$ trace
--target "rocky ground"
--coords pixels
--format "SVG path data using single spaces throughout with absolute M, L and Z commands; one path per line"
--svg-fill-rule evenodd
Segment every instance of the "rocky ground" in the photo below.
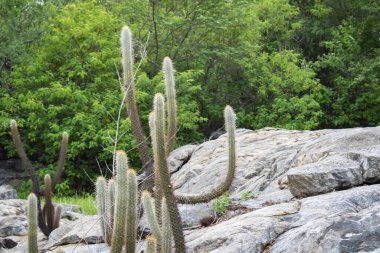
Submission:
M 333 130 L 307 131 L 293 131 L 269 128 L 256 131 L 241 129 L 237 131 L 237 170 L 236 177 L 230 190 L 230 204 L 225 216 L 207 227 L 200 227 L 199 222 L 202 218 L 215 216 L 212 203 L 200 205 L 181 205 L 180 209 L 185 228 L 185 236 L 188 252 L 204 253 L 287 252 L 291 253 L 298 252 L 380 252 L 380 127 Z M 222 135 L 218 139 L 206 142 L 200 145 L 190 145 L 179 148 L 172 153 L 169 159 L 172 175 L 172 180 L 176 193 L 189 194 L 207 192 L 223 181 L 227 168 L 227 149 L 226 136 Z M 40 235 L 41 248 L 45 252 L 57 252 L 62 249 L 66 252 L 109 252 L 108 246 L 103 244 L 97 216 L 84 216 L 68 205 L 61 220 L 63 224 L 47 238 Z M 3 187 L 0 191 L 0 235 L 0 244 L 10 252 L 25 252 L 27 224 L 25 213 L 25 201 L 16 199 L 12 188 Z M 140 223 L 141 230 L 147 231 L 146 221 Z M 143 240 L 140 240 L 138 248 L 142 250 Z

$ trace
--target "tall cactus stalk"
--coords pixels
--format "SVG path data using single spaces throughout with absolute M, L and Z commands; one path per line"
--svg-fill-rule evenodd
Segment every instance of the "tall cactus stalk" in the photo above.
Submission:
M 110 243 L 107 237 L 107 229 L 108 223 L 107 225 L 108 220 L 107 217 L 108 217 L 106 205 L 107 186 L 106 179 L 103 177 L 98 177 L 96 183 L 96 204 L 98 213 L 100 220 L 102 235 L 104 239 L 107 243 Z
M 135 170 L 129 169 L 127 173 L 127 184 L 128 188 L 127 195 L 127 211 L 126 234 L 126 253 L 133 252 L 135 252 L 136 238 L 137 224 L 136 226 L 137 214 L 137 205 L 138 207 L 137 200 L 138 191 L 137 188 L 137 179 Z
M 52 184 L 50 175 L 46 174 L 44 178 L 45 189 L 44 194 L 45 192 L 45 204 L 42 211 L 43 211 L 43 215 L 46 222 L 46 223 L 48 230 L 53 231 L 54 218 L 55 212 L 54 206 L 52 200 Z
M 142 202 L 144 209 L 145 212 L 147 216 L 148 223 L 149 223 L 152 230 L 153 235 L 157 240 L 157 244 L 160 245 L 161 245 L 161 241 L 162 237 L 158 221 L 157 217 L 153 209 L 152 200 L 150 193 L 148 191 L 144 191 L 142 194 Z
M 161 186 L 158 167 L 156 162 L 154 166 L 154 170 L 155 194 L 155 209 L 157 220 L 157 221 L 160 225 L 161 222 L 161 201 L 162 197 Z M 151 112 L 149 116 L 149 123 L 152 142 L 153 150 L 157 150 L 157 147 L 155 141 L 155 130 L 154 125 L 155 127 L 155 113 Z M 157 159 L 156 155 L 157 155 L 155 151 L 154 154 L 154 160 L 156 161 Z M 160 239 L 156 237 L 157 241 L 158 239 L 158 244 L 160 244 Z
M 172 251 L 172 236 L 170 216 L 165 197 L 162 200 L 162 234 L 161 249 L 161 253 L 171 253 Z
M 62 176 L 64 169 L 65 163 L 67 158 L 68 140 L 68 134 L 67 132 L 63 132 L 62 136 L 61 147 L 57 164 L 57 166 L 53 182 L 52 183 L 52 189 L 54 189 L 56 185 L 60 180 Z
M 126 218 L 127 200 L 125 197 L 127 190 L 127 174 L 128 166 L 126 153 L 122 151 L 118 151 L 116 155 L 116 196 L 115 200 L 116 204 L 115 208 L 114 223 L 113 233 L 111 247 L 111 253 L 120 253 L 123 247 L 124 243 L 125 232 L 126 222 Z
M 226 106 L 224 110 L 225 125 L 227 132 L 228 138 L 228 152 L 229 156 L 228 161 L 228 168 L 227 175 L 224 181 L 220 185 L 210 192 L 198 195 L 190 195 L 188 196 L 184 195 L 180 195 L 176 196 L 178 202 L 184 204 L 188 204 L 205 203 L 211 200 L 220 196 L 229 189 L 231 185 L 235 175 L 236 165 L 236 149 L 235 140 L 236 116 L 233 110 L 230 106 Z
M 115 206 L 115 198 L 116 190 L 115 181 L 111 178 L 108 182 L 107 188 L 106 205 L 106 217 L 107 221 L 106 226 L 106 240 L 109 245 L 111 245 L 113 229 L 114 220 Z
M 148 145 L 146 136 L 142 127 L 140 118 L 136 102 L 135 93 L 135 86 L 133 68 L 133 58 L 132 35 L 129 27 L 125 26 L 122 30 L 121 35 L 121 48 L 122 54 L 123 76 L 124 90 L 127 94 L 125 104 L 126 102 L 127 108 L 128 116 L 131 122 L 132 132 L 136 140 L 138 153 L 146 176 L 142 188 L 147 190 L 152 191 L 154 184 L 152 175 L 153 173 L 153 159 L 151 155 L 150 149 Z
M 154 151 L 155 163 L 158 167 L 160 179 L 162 193 L 166 200 L 169 212 L 171 226 L 175 244 L 176 252 L 179 253 L 185 253 L 184 235 L 182 229 L 182 224 L 178 209 L 177 204 L 175 197 L 173 193 L 169 172 L 166 159 L 167 157 L 166 144 L 166 140 L 164 132 L 165 124 L 165 108 L 164 97 L 160 94 L 156 94 L 154 101 L 155 123 L 154 129 L 155 131 L 155 140 L 154 140 L 156 148 Z
M 177 130 L 177 126 L 176 99 L 175 86 L 173 65 L 171 60 L 169 57 L 165 57 L 163 63 L 163 69 L 165 85 L 165 90 L 167 101 L 167 117 L 168 115 L 167 122 L 168 126 L 167 137 L 167 152 L 170 153 L 173 149 L 175 145 L 176 134 Z
M 37 199 L 34 193 L 31 193 L 28 198 L 28 223 L 29 221 L 28 228 L 28 252 L 31 253 L 36 253 L 38 252 L 37 239 Z

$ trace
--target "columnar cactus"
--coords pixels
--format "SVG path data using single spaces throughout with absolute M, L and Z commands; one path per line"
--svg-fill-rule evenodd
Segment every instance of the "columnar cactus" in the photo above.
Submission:
M 127 213 L 126 226 L 126 252 L 135 252 L 137 224 L 136 225 L 137 217 L 137 205 L 138 207 L 137 198 L 138 193 L 137 186 L 137 179 L 135 170 L 129 169 L 127 173 L 127 184 L 128 188 L 127 195 L 127 210 L 126 215 Z
M 162 209 L 161 207 L 162 213 L 162 232 L 161 251 L 163 253 L 171 253 L 172 251 L 172 236 L 171 225 L 170 216 L 165 197 L 162 200 Z
M 10 127 L 13 141 L 16 151 L 22 162 L 23 167 L 27 170 L 31 178 L 32 182 L 32 191 L 35 195 L 37 199 L 38 221 L 38 225 L 42 232 L 47 236 L 57 227 L 54 226 L 59 226 L 59 223 L 55 217 L 54 213 L 55 211 L 52 202 L 52 196 L 53 190 L 56 185 L 60 180 L 63 173 L 67 155 L 68 143 L 68 134 L 65 132 L 63 132 L 61 144 L 61 148 L 57 165 L 56 172 L 54 177 L 54 181 L 52 183 L 50 176 L 44 178 L 45 184 L 45 197 L 46 199 L 44 208 L 42 210 L 41 205 L 40 182 L 34 167 L 27 155 L 24 149 L 19 132 L 16 120 L 11 120 Z
M 225 126 L 227 131 L 228 139 L 228 154 L 229 154 L 227 175 L 223 183 L 210 192 L 198 195 L 186 195 L 176 196 L 178 202 L 184 204 L 188 204 L 205 203 L 211 200 L 220 196 L 229 189 L 231 185 L 235 175 L 236 163 L 236 153 L 235 140 L 236 116 L 231 106 L 226 106 L 224 110 Z
M 165 90 L 167 101 L 167 116 L 168 116 L 167 120 L 168 124 L 167 137 L 167 152 L 170 153 L 173 149 L 175 145 L 175 141 L 177 129 L 177 124 L 176 101 L 176 97 L 175 88 L 174 73 L 172 61 L 169 57 L 165 57 L 163 64 L 163 69 L 165 85 Z
M 127 202 L 127 198 L 125 198 L 125 195 L 128 190 L 127 185 L 127 174 L 128 166 L 126 153 L 122 151 L 118 151 L 116 155 L 116 196 L 115 201 L 116 203 L 115 208 L 114 223 L 112 239 L 111 248 L 111 253 L 120 253 L 124 244 L 125 231 L 126 227 L 126 218 Z
M 133 57 L 132 36 L 129 27 L 125 26 L 122 30 L 121 35 L 121 47 L 122 55 L 123 75 L 124 91 L 126 94 L 126 101 L 128 116 L 131 122 L 131 126 L 132 132 L 136 140 L 137 144 L 137 148 L 140 160 L 141 160 L 146 177 L 143 184 L 142 188 L 147 190 L 152 191 L 154 184 L 152 175 L 153 173 L 153 161 L 150 149 L 148 145 L 146 136 L 142 127 L 140 118 L 136 102 L 135 91 L 135 86 L 133 70 Z
M 31 253 L 36 253 L 38 252 L 37 239 L 37 199 L 34 193 L 31 193 L 28 198 L 28 252 Z
M 98 177 L 96 183 L 96 205 L 97 209 L 100 219 L 101 229 L 104 240 L 108 243 L 110 243 L 109 239 L 107 235 L 108 219 L 107 219 L 109 215 L 108 216 L 106 205 L 107 185 L 106 179 L 103 177 Z
M 175 244 L 176 252 L 180 253 L 185 252 L 184 237 L 182 229 L 182 224 L 180 215 L 177 206 L 177 202 L 173 193 L 167 162 L 167 153 L 165 131 L 164 133 L 165 125 L 165 107 L 164 98 L 162 94 L 156 94 L 154 101 L 155 124 L 154 125 L 154 150 L 155 166 L 158 166 L 159 175 L 160 179 L 160 184 L 162 195 L 166 199 L 169 212 L 171 226 Z

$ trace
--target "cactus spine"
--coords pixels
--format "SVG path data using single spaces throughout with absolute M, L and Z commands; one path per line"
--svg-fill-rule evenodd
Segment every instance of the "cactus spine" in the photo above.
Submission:
M 29 220 L 28 229 L 28 252 L 31 253 L 36 253 L 38 252 L 37 239 L 37 199 L 34 193 L 31 193 L 28 198 L 28 222 Z
M 136 140 L 139 157 L 142 163 L 146 178 L 144 181 L 142 188 L 147 190 L 152 191 L 154 183 L 152 175 L 153 173 L 153 161 L 147 141 L 146 136 L 142 127 L 136 103 L 135 92 L 135 87 L 133 69 L 133 59 L 132 36 L 129 27 L 125 26 L 122 30 L 121 35 L 121 48 L 122 54 L 123 76 L 124 90 L 127 94 L 126 101 L 128 116 L 131 122 L 132 132 Z
M 155 155 L 155 165 L 158 166 L 162 194 L 165 198 L 167 202 L 172 230 L 175 244 L 176 252 L 179 253 L 185 252 L 184 237 L 182 229 L 182 224 L 178 209 L 176 200 L 172 190 L 172 187 L 166 159 L 167 157 L 166 142 L 164 130 L 165 126 L 165 106 L 164 99 L 162 94 L 156 94 L 154 101 L 155 123 L 154 128 L 155 132 L 154 136 L 155 138 L 154 142 L 156 147 L 154 151 Z
M 176 196 L 179 203 L 188 204 L 204 203 L 209 201 L 220 196 L 229 189 L 231 185 L 234 178 L 236 166 L 236 158 L 235 135 L 235 131 L 236 125 L 235 127 L 236 116 L 233 110 L 230 106 L 226 106 L 224 110 L 225 126 L 227 131 L 228 139 L 228 151 L 229 155 L 228 164 L 228 170 L 227 175 L 223 183 L 213 190 L 211 192 L 199 195 L 180 196 Z
M 115 200 L 116 204 L 115 208 L 114 223 L 112 240 L 111 247 L 111 253 L 120 253 L 124 244 L 124 235 L 126 223 L 126 218 L 127 200 L 124 195 L 127 191 L 127 173 L 128 167 L 126 154 L 122 151 L 118 151 L 116 155 L 116 196 Z
M 131 252 L 135 252 L 136 239 L 137 229 L 136 221 L 137 219 L 137 197 L 138 193 L 137 186 L 137 179 L 135 170 L 129 169 L 127 173 L 127 184 L 128 188 L 127 195 L 127 213 L 126 236 L 126 253 Z

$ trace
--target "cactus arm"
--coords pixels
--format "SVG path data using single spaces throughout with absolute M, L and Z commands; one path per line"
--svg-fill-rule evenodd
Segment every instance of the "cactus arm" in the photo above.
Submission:
M 158 224 L 162 223 L 161 222 L 161 204 L 162 194 L 161 190 L 159 173 L 157 164 L 155 162 L 154 167 L 154 175 L 158 175 L 154 177 L 155 187 L 155 193 L 154 191 L 155 197 L 155 208 L 156 216 Z M 154 129 L 155 121 L 155 113 L 151 112 L 149 116 L 149 121 L 150 131 L 152 142 L 153 150 L 156 150 L 157 148 L 155 141 L 155 127 Z M 155 235 L 157 240 L 158 240 L 158 244 L 160 244 L 160 237 L 157 237 L 157 235 Z M 154 159 L 157 160 L 156 156 Z M 156 153 L 153 154 L 156 155 Z
M 28 252 L 31 253 L 38 253 L 37 236 L 37 199 L 34 193 L 31 193 L 28 198 L 28 223 L 29 221 L 28 228 Z
M 57 167 L 52 184 L 52 188 L 54 189 L 56 185 L 60 180 L 62 176 L 64 169 L 65 163 L 67 158 L 68 142 L 68 134 L 67 132 L 63 132 L 62 137 L 60 153 L 59 154 L 59 158 L 57 163 Z
M 106 215 L 107 220 L 106 227 L 106 240 L 109 245 L 111 245 L 112 237 L 112 232 L 114 221 L 113 223 L 115 208 L 115 181 L 111 178 L 108 182 L 108 189 L 106 199 Z
M 56 208 L 54 219 L 53 228 L 54 229 L 58 228 L 60 224 L 60 220 L 62 211 L 62 206 L 60 205 L 59 204 Z
M 126 154 L 122 151 L 117 151 L 116 158 L 116 173 L 117 171 L 116 180 L 116 196 L 115 200 L 116 204 L 115 208 L 114 223 L 113 233 L 111 247 L 111 253 L 120 253 L 123 247 L 124 243 L 124 235 L 125 229 L 126 215 L 127 201 L 124 195 L 127 191 L 127 171 L 128 167 Z
M 156 149 L 154 150 L 155 154 L 154 157 L 156 158 L 155 163 L 158 167 L 160 176 L 161 190 L 163 195 L 166 199 L 169 211 L 170 221 L 171 225 L 176 249 L 176 253 L 185 253 L 184 235 L 182 229 L 182 224 L 180 215 L 178 210 L 177 203 L 172 190 L 172 186 L 170 181 L 170 177 L 167 164 L 166 155 L 166 142 L 164 132 L 165 120 L 164 122 L 165 114 L 165 110 L 164 99 L 162 94 L 156 94 L 154 100 L 155 122 L 155 143 Z
M 135 252 L 136 245 L 137 223 L 137 197 L 138 193 L 136 172 L 132 169 L 129 169 L 127 173 L 127 185 L 128 189 L 127 194 L 127 211 L 126 234 L 126 247 L 125 252 L 127 253 L 131 252 Z
M 175 86 L 173 66 L 171 59 L 169 57 L 165 57 L 163 64 L 163 69 L 165 84 L 165 90 L 167 101 L 167 117 L 168 115 L 167 122 L 168 126 L 167 137 L 167 152 L 170 153 L 173 149 L 175 145 L 176 134 L 177 130 L 177 124 L 176 117 L 177 119 L 176 104 L 176 99 Z
M 152 204 L 152 199 L 150 194 L 148 191 L 144 191 L 142 194 L 142 202 L 144 209 L 145 212 L 147 216 L 148 223 L 149 223 L 152 230 L 153 235 L 157 240 L 159 245 L 160 243 L 162 238 L 160 229 L 159 224 L 154 212 Z
M 106 181 L 104 177 L 98 177 L 96 183 L 96 203 L 98 215 L 99 215 L 101 228 L 103 238 L 108 244 L 107 237 L 106 233 L 107 231 L 107 217 L 108 215 L 106 209 L 106 199 L 107 185 Z
M 227 175 L 225 179 L 222 184 L 210 192 L 208 193 L 197 195 L 188 195 L 190 196 L 182 195 L 176 196 L 178 202 L 182 204 L 189 204 L 204 203 L 209 201 L 220 196 L 229 189 L 231 185 L 234 178 L 236 167 L 236 158 L 235 135 L 235 125 L 236 117 L 233 110 L 230 106 L 226 106 L 224 112 L 225 122 L 228 138 L 228 151 L 229 155 L 228 164 L 228 170 Z
M 151 236 L 148 236 L 146 239 L 146 253 L 156 253 L 157 251 L 157 242 L 155 238 Z
M 11 130 L 11 133 L 13 141 L 16 151 L 22 162 L 22 165 L 26 171 L 27 169 L 32 181 L 32 192 L 36 195 L 37 199 L 37 207 L 40 214 L 41 206 L 40 189 L 40 185 L 38 177 L 35 170 L 24 149 L 23 144 L 21 140 L 20 134 L 17 126 L 17 122 L 15 120 L 11 120 L 10 126 Z M 40 217 L 39 219 L 39 224 L 40 222 Z M 42 218 L 42 214 L 41 212 L 41 216 Z
M 167 205 L 165 197 L 162 201 L 162 238 L 161 249 L 161 253 L 171 253 L 172 251 L 172 235 L 170 222 L 169 211 Z
M 136 139 L 138 152 L 146 177 L 143 184 L 142 188 L 147 190 L 152 191 L 154 184 L 153 177 L 149 176 L 153 174 L 153 161 L 150 149 L 148 145 L 146 136 L 142 127 L 136 102 L 135 91 L 135 87 L 133 69 L 133 60 L 132 37 L 130 29 L 126 26 L 122 28 L 121 37 L 121 47 L 122 55 L 123 75 L 124 89 L 127 94 L 126 101 L 128 116 L 131 122 L 131 126 L 134 137 Z
M 46 174 L 44 178 L 45 189 L 44 194 L 45 192 L 45 202 L 44 209 L 43 207 L 45 221 L 47 225 L 48 230 L 48 234 L 50 234 L 53 230 L 54 219 L 55 211 L 54 206 L 52 200 L 52 184 L 50 175 Z

